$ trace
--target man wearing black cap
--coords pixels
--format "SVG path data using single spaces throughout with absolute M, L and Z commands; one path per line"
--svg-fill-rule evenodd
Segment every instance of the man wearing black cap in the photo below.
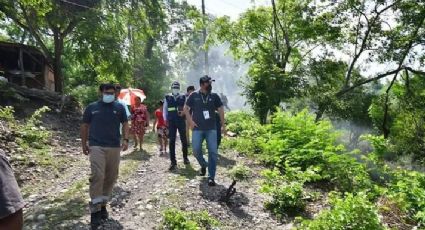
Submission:
M 190 164 L 188 157 L 188 146 L 186 136 L 186 121 L 185 121 L 183 109 L 186 99 L 185 95 L 179 93 L 180 89 L 180 85 L 179 82 L 173 82 L 171 86 L 172 94 L 165 97 L 163 109 L 163 113 L 164 119 L 169 129 L 169 147 L 171 164 L 169 170 L 171 171 L 176 169 L 177 165 L 175 149 L 177 131 L 179 132 L 180 138 L 182 145 L 182 149 L 184 161 L 184 164 Z
M 223 105 L 220 98 L 217 94 L 211 92 L 212 90 L 212 79 L 206 75 L 200 78 L 200 90 L 191 94 L 186 103 L 185 109 L 185 113 L 189 122 L 190 126 L 193 131 L 192 138 L 192 145 L 193 151 L 201 167 L 201 176 L 205 176 L 207 167 L 209 176 L 208 181 L 208 186 L 215 186 L 215 178 L 218 152 L 217 147 L 217 132 L 215 111 L 218 111 L 220 116 L 222 132 L 225 130 L 224 113 Z M 202 142 L 206 139 L 208 152 L 208 162 L 205 161 L 202 152 Z

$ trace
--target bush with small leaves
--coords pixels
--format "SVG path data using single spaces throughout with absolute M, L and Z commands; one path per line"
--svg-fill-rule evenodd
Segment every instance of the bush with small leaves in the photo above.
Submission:
M 286 177 L 281 175 L 278 170 L 265 170 L 263 173 L 265 180 L 260 190 L 262 192 L 270 195 L 272 199 L 265 203 L 265 207 L 278 217 L 282 217 L 284 213 L 291 214 L 295 214 L 303 210 L 304 210 L 305 206 L 303 188 L 303 182 L 297 181 L 288 181 Z
M 229 174 L 232 179 L 238 181 L 246 180 L 247 179 L 251 176 L 252 172 L 252 170 L 248 167 L 244 165 L 240 164 L 237 164 L 239 165 L 235 165 L 232 169 L 229 170 Z
M 306 220 L 302 221 L 298 229 L 315 230 L 383 230 L 384 228 L 380 222 L 377 209 L 368 199 L 366 193 L 360 193 L 356 195 L 349 193 L 345 194 L 345 197 L 335 193 L 331 193 L 330 198 L 331 210 L 322 211 L 316 219 L 312 220 Z
M 213 229 L 219 225 L 219 221 L 209 215 L 207 211 L 195 212 L 187 212 L 172 208 L 164 211 L 163 216 L 163 220 L 159 228 L 163 230 L 208 230 Z
M 421 227 L 425 227 L 425 175 L 422 173 L 411 171 L 403 170 L 399 170 L 394 173 L 395 178 L 389 186 L 387 192 L 386 191 L 388 197 L 396 201 L 400 208 L 411 215 L 415 221 L 416 220 Z

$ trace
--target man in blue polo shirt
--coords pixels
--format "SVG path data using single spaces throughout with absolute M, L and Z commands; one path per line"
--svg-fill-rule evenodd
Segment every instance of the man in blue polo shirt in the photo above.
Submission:
M 116 90 L 114 85 L 110 84 L 105 84 L 101 86 L 102 95 L 102 99 L 89 105 L 85 110 L 81 128 L 81 134 L 83 153 L 89 156 L 91 170 L 90 183 L 90 199 L 91 223 L 92 229 L 96 229 L 100 226 L 102 219 L 107 219 L 108 215 L 106 205 L 118 176 L 120 157 L 120 150 L 124 151 L 128 149 L 128 120 L 124 106 L 119 103 L 115 100 L 115 94 Z M 122 124 L 123 141 L 121 144 L 120 125 Z
M 192 137 L 192 145 L 193 151 L 201 167 L 201 176 L 205 176 L 208 167 L 208 186 L 216 186 L 215 179 L 217 160 L 218 145 L 217 140 L 216 111 L 218 112 L 221 124 L 221 129 L 224 134 L 225 127 L 224 112 L 223 105 L 220 98 L 217 94 L 211 92 L 212 90 L 212 79 L 206 75 L 200 78 L 200 90 L 192 93 L 187 100 L 185 107 L 185 113 L 191 128 L 193 130 Z M 204 159 L 202 151 L 202 144 L 205 139 L 207 143 L 208 155 L 208 162 Z

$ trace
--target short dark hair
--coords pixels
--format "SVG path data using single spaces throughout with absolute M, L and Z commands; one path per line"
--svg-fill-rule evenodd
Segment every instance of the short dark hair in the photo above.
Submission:
M 106 84 L 102 84 L 100 88 L 102 92 L 106 90 L 114 89 L 112 90 L 116 91 L 116 89 L 115 85 L 108 83 Z
M 99 91 L 102 92 L 103 92 L 103 89 L 105 85 L 105 83 L 103 83 L 99 85 Z
M 165 103 L 164 102 L 163 100 L 160 100 L 158 104 L 161 106 Z
M 187 87 L 187 92 L 191 91 L 195 91 L 195 87 L 192 85 Z
M 115 86 L 116 93 L 117 92 L 121 91 L 122 88 L 121 85 L 117 84 Z

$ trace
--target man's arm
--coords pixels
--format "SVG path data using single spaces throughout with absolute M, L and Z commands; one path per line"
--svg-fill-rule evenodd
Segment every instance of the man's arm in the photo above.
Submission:
M 192 114 L 190 114 L 190 107 L 186 104 L 184 107 L 184 113 L 186 117 L 187 121 L 188 120 L 190 128 L 189 126 L 189 128 L 193 130 L 196 127 L 198 127 L 196 123 L 193 121 Z
M 168 104 L 166 98 L 164 98 L 163 111 L 163 117 L 166 124 L 167 124 L 168 110 Z
M 89 149 L 87 141 L 88 139 L 89 128 L 89 124 L 87 123 L 83 123 L 81 126 L 80 131 L 80 135 L 82 142 L 82 144 L 83 154 L 88 155 L 89 153 Z
M 156 124 L 157 126 L 158 119 L 155 113 L 155 119 L 153 125 L 152 132 L 155 132 Z
M 225 120 L 224 111 L 224 107 L 222 106 L 218 108 L 218 110 L 220 118 L 221 125 L 222 129 L 225 129 L 225 122 L 224 118 Z
M 128 145 L 129 131 L 129 126 L 128 121 L 126 121 L 122 123 L 122 130 L 123 138 L 124 142 L 123 140 L 122 150 L 125 151 L 128 149 Z
M 124 107 L 126 115 L 128 119 L 130 118 L 131 114 L 128 107 L 126 103 L 120 99 L 118 99 L 119 104 L 120 104 Z

